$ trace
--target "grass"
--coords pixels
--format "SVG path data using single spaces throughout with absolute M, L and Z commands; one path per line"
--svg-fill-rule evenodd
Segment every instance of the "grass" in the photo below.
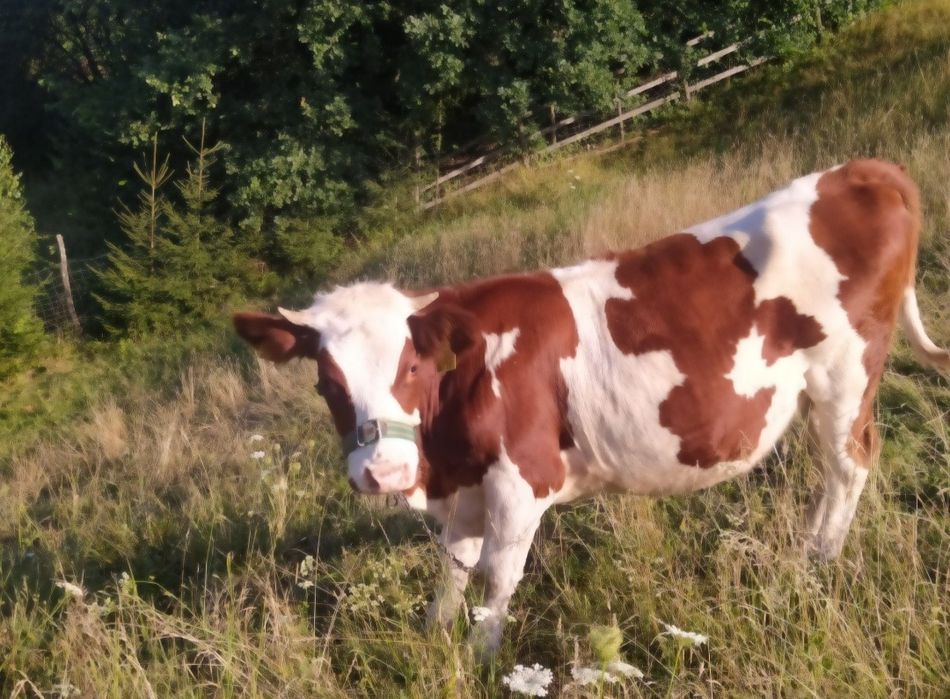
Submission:
M 684 498 L 603 497 L 558 509 L 546 516 L 514 603 L 504 645 L 494 663 L 478 667 L 463 648 L 464 622 L 449 637 L 423 631 L 421 604 L 435 586 L 436 551 L 418 518 L 385 502 L 350 494 L 326 411 L 312 389 L 313 368 L 301 364 L 275 369 L 222 341 L 218 349 L 152 354 L 155 347 L 120 355 L 122 371 L 107 371 L 115 356 L 66 355 L 42 375 L 6 388 L 0 479 L 0 692 L 9 697 L 299 697 L 467 697 L 504 695 L 499 679 L 516 663 L 541 663 L 555 671 L 553 696 L 600 696 L 569 686 L 571 663 L 591 661 L 590 625 L 616 623 L 623 635 L 622 655 L 646 676 L 603 688 L 608 696 L 945 697 L 950 656 L 950 385 L 917 365 L 902 343 L 895 348 L 880 395 L 878 416 L 885 442 L 841 560 L 828 566 L 809 563 L 800 556 L 800 529 L 805 500 L 817 477 L 806 438 L 796 427 L 763 469 L 747 478 Z M 795 65 L 772 68 L 666 117 L 647 139 L 605 156 L 584 155 L 522 172 L 427 216 L 381 214 L 379 237 L 347 256 L 336 281 L 373 276 L 415 287 L 570 261 L 604 249 L 636 245 L 747 202 L 797 175 L 861 153 L 905 161 L 924 193 L 925 229 L 918 280 L 922 311 L 934 340 L 950 346 L 950 2 L 906 3 L 871 17 Z M 709 644 L 688 650 L 660 635 L 664 622 L 709 635 Z M 55 584 L 64 581 L 83 587 L 81 598 Z M 19 419 L 28 405 L 41 417 Z

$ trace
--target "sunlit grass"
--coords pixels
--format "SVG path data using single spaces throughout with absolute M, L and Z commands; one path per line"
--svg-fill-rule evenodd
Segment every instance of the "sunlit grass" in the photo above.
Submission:
M 517 664 L 539 664 L 553 672 L 549 696 L 636 696 L 944 697 L 950 650 L 950 385 L 917 364 L 899 343 L 882 386 L 877 416 L 885 442 L 840 561 L 813 565 L 800 554 L 804 504 L 818 477 L 805 431 L 797 425 L 761 471 L 702 493 L 658 500 L 611 495 L 557 509 L 546 516 L 513 605 L 502 648 L 494 662 L 480 667 L 464 647 L 465 620 L 449 634 L 425 632 L 421 604 L 436 584 L 436 551 L 418 518 L 382 500 L 359 499 L 349 491 L 326 411 L 313 389 L 312 366 L 276 368 L 234 351 L 187 357 L 115 376 L 77 356 L 38 383 L 94 370 L 96 380 L 68 388 L 69 408 L 42 405 L 43 390 L 6 397 L 0 406 L 37 404 L 57 427 L 19 439 L 11 427 L 0 467 L 0 693 L 14 696 L 155 697 L 468 697 L 504 695 L 502 679 Z M 900 5 L 803 64 L 724 90 L 709 106 L 695 105 L 641 143 L 607 156 L 583 156 L 525 171 L 433 214 L 404 219 L 347 258 L 336 281 L 371 275 L 411 286 L 435 285 L 492 273 L 566 263 L 605 249 L 637 245 L 752 200 L 799 174 L 857 155 L 876 154 L 904 161 L 924 193 L 925 229 L 918 281 L 924 319 L 935 341 L 950 346 L 950 2 Z M 577 684 L 571 670 L 598 663 L 591 626 L 620 629 L 620 658 L 645 674 L 602 686 Z M 664 634 L 667 624 L 709 637 L 694 647 Z M 470 607 L 481 603 L 477 584 L 467 594 Z

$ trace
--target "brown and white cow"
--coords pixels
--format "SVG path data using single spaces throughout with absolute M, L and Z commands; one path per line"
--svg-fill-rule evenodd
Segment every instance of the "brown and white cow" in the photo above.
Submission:
M 297 356 L 317 360 L 319 384 L 345 446 L 352 487 L 367 493 L 404 493 L 410 504 L 441 521 L 448 580 L 431 607 L 430 620 L 446 624 L 455 618 L 472 566 L 486 575 L 488 616 L 474 631 L 476 641 L 491 649 L 498 645 L 508 602 L 522 576 L 527 553 L 543 512 L 554 504 L 608 490 L 655 495 L 690 492 L 749 471 L 769 452 L 804 404 L 824 453 L 824 480 L 807 521 L 807 547 L 824 560 L 839 554 L 878 445 L 873 403 L 898 315 L 917 357 L 946 371 L 950 355 L 930 342 L 921 323 L 913 287 L 920 222 L 918 190 L 900 166 L 873 160 L 859 160 L 797 180 L 751 205 L 643 247 L 548 271 L 491 278 L 421 293 L 402 291 L 387 283 L 360 283 L 318 294 L 310 308 L 271 315 L 240 313 L 233 318 L 238 332 L 266 358 L 280 362 Z

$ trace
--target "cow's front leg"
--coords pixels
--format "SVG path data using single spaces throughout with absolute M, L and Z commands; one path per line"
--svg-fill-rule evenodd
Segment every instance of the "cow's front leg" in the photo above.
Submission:
M 542 514 L 550 503 L 549 499 L 537 500 L 531 487 L 522 477 L 517 468 L 509 461 L 503 460 L 489 470 L 484 482 L 486 508 L 484 538 L 479 566 L 486 579 L 485 613 L 477 623 L 471 634 L 471 641 L 477 654 L 483 657 L 492 655 L 499 647 L 506 618 L 509 601 L 522 577 L 527 556 Z
M 464 600 L 464 593 L 470 577 L 470 572 L 477 564 L 481 555 L 483 531 L 485 519 L 485 506 L 483 492 L 480 486 L 463 488 L 446 500 L 429 502 L 427 510 L 443 525 L 439 539 L 442 574 L 440 585 L 428 610 L 427 625 L 431 628 L 439 627 L 448 628 L 452 625 Z
M 427 625 L 430 629 L 439 627 L 449 629 L 455 621 L 460 607 L 464 601 L 464 592 L 469 581 L 471 571 L 479 561 L 482 545 L 482 536 L 461 532 L 446 525 L 440 537 L 442 572 L 441 585 L 428 609 Z

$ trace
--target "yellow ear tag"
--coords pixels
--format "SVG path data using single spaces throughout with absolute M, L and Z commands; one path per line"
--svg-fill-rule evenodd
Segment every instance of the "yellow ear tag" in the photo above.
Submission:
M 457 367 L 456 354 L 448 349 L 437 359 L 437 371 L 441 373 L 454 370 Z

